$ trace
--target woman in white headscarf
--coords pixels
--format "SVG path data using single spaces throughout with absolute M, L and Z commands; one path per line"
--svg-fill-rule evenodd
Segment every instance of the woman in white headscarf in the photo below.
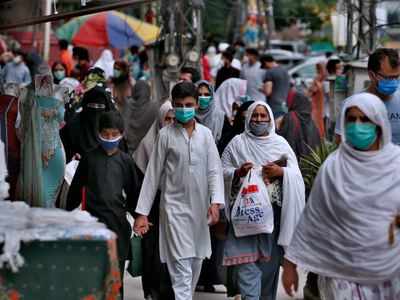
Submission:
M 153 124 L 149 130 L 146 135 L 140 143 L 133 156 L 137 166 L 144 175 L 146 170 L 149 159 L 156 139 L 159 132 L 161 128 L 174 122 L 175 117 L 174 114 L 172 104 L 168 99 L 161 105 L 158 118 Z
M 232 131 L 232 127 L 228 119 L 223 111 L 219 110 L 216 106 L 214 98 L 214 91 L 212 85 L 208 81 L 202 80 L 196 83 L 199 99 L 199 108 L 196 113 L 196 120 L 203 125 L 210 129 L 212 133 L 219 150 L 222 152 L 220 146 L 219 148 L 219 143 L 222 137 L 226 135 Z
M 245 125 L 245 132 L 235 137 L 224 151 L 222 159 L 225 183 L 226 215 L 230 217 L 230 212 L 239 191 L 244 178 L 251 169 L 262 169 L 263 179 L 267 187 L 274 213 L 274 231 L 270 234 L 258 234 L 237 238 L 230 224 L 225 247 L 223 264 L 227 266 L 235 265 L 237 269 L 239 289 L 243 299 L 276 299 L 277 287 L 279 279 L 279 270 L 285 247 L 289 245 L 292 236 L 305 204 L 305 187 L 296 157 L 286 140 L 275 133 L 275 123 L 271 108 L 264 102 L 259 101 L 254 103 L 249 107 Z M 277 164 L 277 160 L 286 160 L 286 163 Z
M 342 111 L 342 126 L 345 130 L 343 141 L 338 150 L 329 156 L 321 168 L 313 186 L 308 203 L 285 256 L 283 280 L 285 290 L 291 295 L 297 287 L 298 281 L 296 265 L 319 275 L 319 288 L 322 299 L 330 300 L 355 299 L 399 299 L 400 291 L 400 239 L 389 239 L 389 233 L 395 223 L 400 207 L 400 149 L 391 142 L 391 130 L 385 105 L 377 96 L 367 93 L 361 93 L 349 98 Z
M 143 262 L 143 266 L 142 283 L 145 299 L 174 299 L 173 292 L 166 265 L 161 263 L 160 259 L 159 246 L 159 193 L 155 201 L 157 204 L 153 206 L 149 216 L 150 221 L 153 225 L 151 230 L 142 238 Z M 152 150 L 159 132 L 162 128 L 174 122 L 175 117 L 171 101 L 167 100 L 160 107 L 158 116 L 144 138 L 140 143 L 133 156 L 136 164 L 138 177 L 143 180 Z
M 107 79 L 113 76 L 114 60 L 111 50 L 107 49 L 105 49 L 101 54 L 100 58 L 97 61 L 94 66 L 94 67 L 98 67 L 102 69 L 105 73 L 105 75 L 106 79 Z
M 215 103 L 217 109 L 224 112 L 227 117 L 231 120 L 233 120 L 233 104 L 240 101 L 240 98 L 246 95 L 247 87 L 247 81 L 242 79 L 235 78 L 231 78 L 223 82 L 216 92 L 214 97 Z

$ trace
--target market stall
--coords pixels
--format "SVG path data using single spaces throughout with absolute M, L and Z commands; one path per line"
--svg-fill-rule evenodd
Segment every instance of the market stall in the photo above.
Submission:
M 118 298 L 118 293 L 121 282 L 119 272 L 116 245 L 116 236 L 102 224 L 85 212 L 81 211 L 67 212 L 56 209 L 49 209 L 31 208 L 21 202 L 0 202 L 0 299 L 14 300 L 21 299 L 27 300 L 34 299 L 77 299 L 90 300 L 105 299 L 110 300 Z

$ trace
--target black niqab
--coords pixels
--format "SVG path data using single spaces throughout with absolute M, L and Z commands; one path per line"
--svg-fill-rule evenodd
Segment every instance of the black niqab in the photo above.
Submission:
M 114 104 L 112 102 L 109 94 L 102 86 L 96 86 L 84 94 L 82 101 L 82 111 L 71 120 L 71 122 L 64 127 L 61 132 L 61 136 L 63 141 L 67 156 L 67 161 L 70 161 L 75 154 L 80 154 L 81 156 L 97 148 L 99 144 L 98 139 L 98 121 L 101 114 L 111 110 L 115 110 Z

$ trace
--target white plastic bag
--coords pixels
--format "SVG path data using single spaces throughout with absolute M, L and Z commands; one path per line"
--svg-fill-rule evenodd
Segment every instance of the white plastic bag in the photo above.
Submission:
M 244 180 L 231 212 L 231 220 L 236 238 L 237 237 L 250 236 L 265 233 L 272 233 L 274 229 L 274 215 L 267 188 L 262 179 L 261 169 L 253 170 L 252 168 L 247 175 Z
M 64 180 L 65 180 L 70 187 L 71 184 L 77 169 L 79 165 L 79 161 L 77 160 L 72 160 L 71 162 L 66 165 Z

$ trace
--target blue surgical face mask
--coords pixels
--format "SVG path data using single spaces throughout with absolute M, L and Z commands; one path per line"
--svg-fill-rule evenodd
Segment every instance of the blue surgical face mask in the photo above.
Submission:
M 353 147 L 359 150 L 363 150 L 364 151 L 369 149 L 375 142 L 377 138 L 377 126 L 374 124 L 369 122 L 367 123 L 359 123 L 351 122 L 346 124 L 345 130 L 346 138 L 347 143 Z
M 246 95 L 242 96 L 239 97 L 240 101 L 242 104 L 246 102 L 251 101 L 251 100 L 250 96 Z
M 100 136 L 99 137 L 100 144 L 105 151 L 111 151 L 115 149 L 119 146 L 120 141 L 122 138 L 122 136 L 120 136 L 114 139 L 105 139 Z
M 270 122 L 250 122 L 249 126 L 250 128 L 251 133 L 255 135 L 256 136 L 267 136 L 269 133 Z
M 121 77 L 122 73 L 121 70 L 115 69 L 113 71 L 113 77 L 116 78 L 117 78 Z
M 58 80 L 60 81 L 65 78 L 66 75 L 64 70 L 58 70 L 60 71 L 55 71 L 54 73 L 54 77 Z
M 190 108 L 184 107 L 179 107 L 175 108 L 175 116 L 178 121 L 182 123 L 186 123 L 192 120 L 195 116 L 195 108 L 191 107 Z
M 377 89 L 379 93 L 384 95 L 389 96 L 395 93 L 399 85 L 400 81 L 397 79 L 382 79 L 378 81 L 378 84 Z
M 213 99 L 212 96 L 199 96 L 198 99 L 199 99 L 199 103 L 200 109 L 204 110 L 208 108 L 210 104 L 210 103 L 212 100 Z
M 151 74 L 150 71 L 143 71 L 141 76 L 140 79 L 141 80 L 148 80 L 151 78 Z

